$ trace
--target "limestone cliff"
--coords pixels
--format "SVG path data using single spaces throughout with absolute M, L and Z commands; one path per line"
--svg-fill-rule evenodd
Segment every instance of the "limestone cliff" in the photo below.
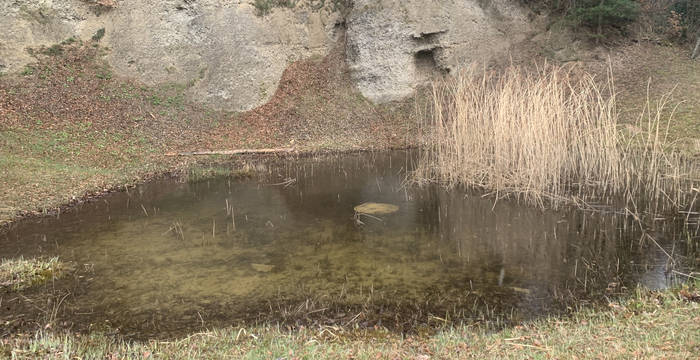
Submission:
M 490 57 L 504 53 L 512 43 L 523 40 L 528 29 L 525 10 L 513 5 L 513 0 L 474 1 L 466 0 L 356 0 L 347 20 L 347 29 L 348 62 L 358 87 L 365 96 L 376 102 L 396 100 L 411 94 L 415 86 L 437 74 L 448 73 L 465 64 L 488 61 Z
M 385 102 L 406 97 L 420 84 L 434 75 L 451 71 L 461 64 L 485 60 L 502 53 L 514 42 L 523 38 L 528 29 L 525 10 L 505 0 L 258 0 L 3 0 L 0 7 L 0 72 L 17 72 L 33 60 L 26 48 L 58 43 L 70 37 L 88 40 L 101 29 L 105 30 L 100 43 L 109 49 L 106 59 L 118 75 L 137 78 L 147 84 L 188 83 L 191 97 L 219 108 L 238 111 L 247 110 L 265 103 L 274 92 L 284 70 L 290 63 L 300 59 L 328 54 L 340 39 L 346 42 L 349 66 L 358 89 L 374 102 Z

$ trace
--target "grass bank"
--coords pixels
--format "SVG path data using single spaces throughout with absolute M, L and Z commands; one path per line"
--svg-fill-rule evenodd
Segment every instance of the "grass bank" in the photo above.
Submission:
M 0 259 L 0 289 L 6 289 L 10 291 L 19 291 L 37 285 L 43 284 L 51 280 L 59 277 L 67 270 L 68 266 L 57 258 L 45 259 L 26 259 L 21 257 L 12 259 Z
M 638 290 L 636 295 L 620 300 L 611 301 L 607 308 L 582 308 L 566 318 L 549 318 L 494 332 L 480 326 L 447 328 L 431 336 L 413 336 L 403 337 L 380 329 L 358 332 L 330 327 L 289 332 L 275 327 L 232 328 L 212 330 L 169 341 L 131 342 L 122 340 L 118 336 L 95 333 L 85 335 L 44 332 L 5 339 L 2 347 L 6 356 L 18 359 L 42 358 L 57 359 L 153 358 L 158 359 L 224 358 L 267 359 L 397 359 L 512 358 L 516 359 L 563 358 L 597 359 L 618 358 L 651 358 L 684 359 L 692 358 L 700 352 L 700 303 L 699 282 L 665 291 Z
M 340 48 L 323 59 L 311 59 L 292 64 L 283 75 L 278 89 L 268 104 L 244 113 L 230 113 L 201 106 L 187 94 L 189 84 L 172 84 L 150 87 L 134 80 L 115 75 L 103 59 L 106 51 L 92 43 L 72 40 L 48 49 L 35 49 L 36 62 L 19 74 L 0 77 L 0 225 L 26 215 L 48 213 L 60 206 L 171 171 L 181 171 L 189 168 L 195 160 L 191 158 L 172 158 L 162 154 L 181 151 L 292 146 L 301 151 L 338 151 L 362 149 L 381 149 L 420 144 L 424 135 L 414 114 L 414 100 L 376 107 L 372 105 L 353 88 Z M 641 43 L 614 48 L 607 59 L 585 63 L 584 67 L 594 73 L 605 74 L 609 59 L 616 79 L 620 117 L 623 123 L 634 124 L 640 107 L 647 99 L 647 83 L 651 78 L 650 95 L 653 100 L 676 88 L 668 102 L 678 105 L 669 129 L 669 141 L 681 148 L 692 158 L 700 157 L 700 87 L 700 62 L 688 60 L 683 49 Z
M 678 47 L 657 45 L 645 42 L 619 47 L 608 59 L 611 64 L 618 92 L 618 102 L 622 122 L 633 125 L 639 112 L 640 104 L 644 104 L 647 97 L 657 99 L 666 94 L 670 94 L 669 102 L 672 106 L 666 108 L 661 116 L 668 118 L 670 111 L 674 111 L 672 120 L 669 125 L 669 134 L 674 146 L 690 157 L 700 160 L 700 99 L 700 61 L 689 60 L 687 49 Z M 602 67 L 600 63 L 596 69 L 590 69 L 601 73 Z

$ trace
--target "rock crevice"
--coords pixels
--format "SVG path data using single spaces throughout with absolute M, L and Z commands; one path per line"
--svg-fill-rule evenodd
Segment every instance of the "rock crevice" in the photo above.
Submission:
M 481 1 L 455 1 L 385 0 L 378 2 L 371 0 L 356 0 L 348 18 L 348 44 L 352 50 L 347 59 L 358 87 L 363 94 L 373 101 L 381 103 L 400 99 L 412 94 L 415 88 L 435 76 L 451 72 L 460 66 L 477 62 L 488 62 L 492 57 L 501 55 L 514 43 L 525 39 L 530 26 L 527 20 L 526 11 L 505 0 Z

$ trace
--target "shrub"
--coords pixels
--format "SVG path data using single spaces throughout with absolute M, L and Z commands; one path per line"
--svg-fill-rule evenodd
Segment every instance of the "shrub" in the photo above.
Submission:
M 676 14 L 680 17 L 680 24 L 683 28 L 683 36 L 692 37 L 693 35 L 700 36 L 700 1 L 696 0 L 675 0 L 670 7 L 670 11 Z
M 98 42 L 104 37 L 105 33 L 105 28 L 100 28 L 100 29 L 96 31 L 96 33 L 92 36 L 92 40 Z
M 42 54 L 50 56 L 57 56 L 63 54 L 63 46 L 60 44 L 55 44 L 47 48 L 43 48 L 41 52 Z
M 700 1 L 694 0 L 638 0 L 640 4 L 639 29 L 644 37 L 663 38 L 670 40 L 682 41 L 695 40 L 695 36 L 700 35 Z
M 634 21 L 637 17 L 639 13 L 639 4 L 631 0 L 585 0 L 578 3 L 575 7 L 570 10 L 570 14 L 574 19 L 583 24 L 589 26 L 594 27 L 600 31 L 602 27 L 607 26 L 622 27 Z
M 284 7 L 288 8 L 292 8 L 296 6 L 296 0 L 255 0 L 253 4 L 257 11 L 258 16 L 264 16 L 270 13 L 273 8 Z

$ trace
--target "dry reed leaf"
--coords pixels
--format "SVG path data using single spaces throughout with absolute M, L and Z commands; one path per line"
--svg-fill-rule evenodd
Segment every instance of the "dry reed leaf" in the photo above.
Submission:
M 464 185 L 496 193 L 499 197 L 512 196 L 537 206 L 557 207 L 559 203 L 585 204 L 589 202 L 627 202 L 634 205 L 635 212 L 648 210 L 653 213 L 682 207 L 686 204 L 694 170 L 677 154 L 671 150 L 667 140 L 670 117 L 665 115 L 664 108 L 669 108 L 670 96 L 665 96 L 655 101 L 648 99 L 636 124 L 624 126 L 619 121 L 615 88 L 612 76 L 602 82 L 575 68 L 546 65 L 536 71 L 513 66 L 501 72 L 471 67 L 433 83 L 431 107 L 426 114 L 433 122 L 435 137 L 414 174 L 417 183 L 439 182 L 448 187 Z M 642 202 L 648 209 L 636 208 Z
M 363 214 L 376 215 L 384 215 L 393 213 L 399 210 L 398 206 L 392 204 L 368 202 L 354 207 L 355 212 Z

